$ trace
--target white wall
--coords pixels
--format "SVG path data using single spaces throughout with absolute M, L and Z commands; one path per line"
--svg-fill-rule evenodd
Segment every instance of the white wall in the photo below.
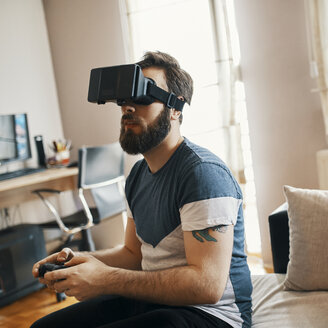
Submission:
M 266 265 L 271 266 L 271 252 L 268 225 L 268 215 L 285 200 L 282 187 L 286 184 L 303 188 L 318 188 L 318 183 L 316 165 L 316 151 L 326 147 L 325 142 L 324 127 L 320 103 L 319 95 L 309 91 L 315 87 L 315 82 L 310 79 L 309 72 L 304 6 L 304 1 L 296 0 L 247 0 L 235 0 L 236 17 L 240 40 L 242 73 L 245 85 L 249 124 L 260 225 L 263 257 Z
M 63 132 L 53 68 L 43 7 L 41 0 L 1 0 L 0 7 L 0 114 L 27 113 L 32 151 L 32 159 L 24 163 L 11 163 L 0 168 L 0 173 L 18 169 L 24 166 L 37 166 L 37 154 L 33 136 L 41 134 L 44 138 L 45 144 L 53 140 L 63 137 Z M 9 225 L 26 222 L 41 222 L 45 220 L 49 220 L 51 216 L 44 206 L 37 200 L 17 205 L 9 209 L 10 218 Z M 72 210 L 72 201 L 66 201 L 66 195 L 65 200 L 60 203 L 63 212 Z M 6 222 L 1 217 L 0 228 L 6 227 Z
M 123 64 L 127 63 L 119 0 L 43 0 L 57 86 L 65 138 L 71 139 L 73 144 L 72 158 L 77 160 L 77 149 L 84 145 L 99 145 L 117 141 L 119 137 L 121 112 L 119 107 L 113 104 L 100 105 L 87 103 L 90 69 L 97 67 Z M 123 224 L 119 216 L 93 228 L 93 232 L 97 248 L 103 248 L 113 246 L 123 241 Z M 128 172 L 136 159 L 136 157 L 126 156 L 126 172 Z
M 91 68 L 124 64 L 128 62 L 126 39 L 127 35 L 123 32 L 127 24 L 121 17 L 120 5 L 122 2 L 118 0 L 69 0 L 43 0 L 57 85 L 61 112 L 65 137 L 72 140 L 74 148 L 72 152 L 73 159 L 77 159 L 77 149 L 84 145 L 99 145 L 117 141 L 119 136 L 121 112 L 119 107 L 113 104 L 98 105 L 87 102 L 89 79 Z M 139 157 L 126 155 L 126 173 L 128 173 L 133 164 Z
M 99 0 L 95 1 L 89 0 L 44 0 L 44 4 L 53 59 L 65 136 L 73 140 L 74 150 L 73 155 L 76 159 L 76 150 L 83 145 L 98 145 L 117 141 L 119 137 L 120 121 L 121 114 L 118 106 L 112 104 L 100 105 L 88 103 L 87 100 L 90 70 L 96 67 L 116 65 L 126 63 L 124 38 L 122 30 L 119 6 L 119 0 Z
M 63 137 L 63 132 L 51 57 L 43 8 L 41 0 L 20 1 L 16 0 L 0 0 L 0 43 L 1 47 L 0 54 L 0 114 L 27 113 L 33 157 L 27 164 L 34 167 L 37 163 L 37 155 L 33 136 L 40 134 L 47 140 Z M 1 172 L 14 169 L 18 165 L 12 164 L 9 166 L 1 168 Z

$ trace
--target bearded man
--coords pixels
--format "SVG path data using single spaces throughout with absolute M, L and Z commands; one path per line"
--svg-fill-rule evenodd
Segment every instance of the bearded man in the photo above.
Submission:
M 35 264 L 32 272 L 37 278 L 39 265 L 48 262 L 66 262 L 66 269 L 46 273 L 40 281 L 69 296 L 74 296 L 81 302 L 51 314 L 35 322 L 32 327 L 221 327 L 251 327 L 251 297 L 252 287 L 244 249 L 244 228 L 241 190 L 227 166 L 216 156 L 209 151 L 194 144 L 180 134 L 183 113 L 175 108 L 166 107 L 161 101 L 155 99 L 149 104 L 136 103 L 128 100 L 121 103 L 122 114 L 120 140 L 122 148 L 129 154 L 142 154 L 144 158 L 136 163 L 128 176 L 125 189 L 128 206 L 128 221 L 125 236 L 125 243 L 119 248 L 101 251 L 76 253 L 67 248 Z M 146 78 L 151 79 L 160 88 L 177 96 L 181 101 L 190 103 L 193 91 L 192 79 L 172 56 L 159 52 L 148 52 L 138 64 Z

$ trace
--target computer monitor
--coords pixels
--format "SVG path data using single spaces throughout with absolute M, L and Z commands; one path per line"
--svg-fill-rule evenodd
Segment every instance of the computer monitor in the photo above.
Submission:
M 24 161 L 31 158 L 31 150 L 29 136 L 27 117 L 26 113 L 21 114 L 14 114 L 0 115 L 0 166 L 11 162 L 18 161 Z

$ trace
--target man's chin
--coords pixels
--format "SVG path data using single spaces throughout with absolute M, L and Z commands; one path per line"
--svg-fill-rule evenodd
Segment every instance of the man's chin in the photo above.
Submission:
M 132 155 L 137 155 L 142 153 L 134 147 L 128 146 L 124 144 L 121 143 L 121 146 L 124 152 L 125 151 L 127 154 Z
M 131 131 L 128 131 L 128 135 L 129 134 L 127 137 L 126 132 L 122 137 L 121 135 L 119 140 L 122 148 L 125 152 L 131 155 L 135 155 L 140 153 L 138 145 L 135 139 L 136 137 L 134 133 L 131 133 Z

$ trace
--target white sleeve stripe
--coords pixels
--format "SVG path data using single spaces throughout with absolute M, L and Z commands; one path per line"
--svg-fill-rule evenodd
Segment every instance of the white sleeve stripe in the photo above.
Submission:
M 186 204 L 180 209 L 180 214 L 183 231 L 188 231 L 204 229 L 213 226 L 222 224 L 229 225 L 234 225 L 236 224 L 239 208 L 242 202 L 242 199 L 237 199 L 233 197 L 221 197 L 217 198 L 213 198 L 194 202 Z
M 189 231 L 202 230 L 208 228 L 217 226 L 222 225 L 233 225 L 233 224 L 229 218 L 221 217 L 220 217 L 210 220 L 205 219 L 201 220 L 197 220 L 197 222 L 192 222 L 182 223 L 182 230 L 185 231 Z

